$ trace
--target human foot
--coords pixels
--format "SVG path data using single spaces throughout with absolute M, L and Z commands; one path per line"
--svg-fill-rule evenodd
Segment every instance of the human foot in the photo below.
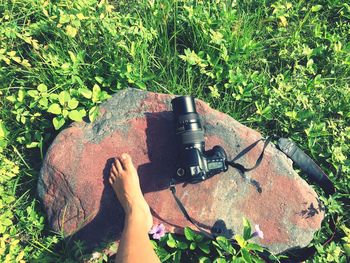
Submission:
M 145 226 L 147 231 L 152 227 L 152 222 L 153 222 L 149 207 L 143 196 L 140 186 L 139 179 L 137 172 L 132 162 L 131 157 L 127 154 L 123 153 L 120 158 L 116 158 L 114 163 L 112 165 L 110 173 L 109 181 L 116 194 L 118 199 L 122 206 L 128 218 L 131 219 L 141 220 L 141 222 L 145 222 Z

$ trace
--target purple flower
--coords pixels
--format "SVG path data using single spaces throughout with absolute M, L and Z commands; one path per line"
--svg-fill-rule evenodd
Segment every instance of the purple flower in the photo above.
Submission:
M 149 232 L 149 234 L 153 235 L 153 239 L 157 239 L 160 240 L 165 234 L 165 227 L 162 223 L 158 225 L 154 225 Z
M 259 226 L 257 223 L 255 226 L 255 231 L 252 235 L 252 237 L 258 236 L 259 238 L 263 239 L 264 237 L 263 231 L 259 229 L 261 228 Z

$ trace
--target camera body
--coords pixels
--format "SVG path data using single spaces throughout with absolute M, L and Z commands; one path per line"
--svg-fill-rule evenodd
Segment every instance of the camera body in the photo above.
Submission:
M 225 151 L 221 146 L 214 146 L 211 150 L 205 151 L 204 131 L 198 114 L 197 114 L 195 106 L 194 98 L 189 96 L 180 96 L 171 101 L 172 104 L 175 122 L 175 130 L 179 154 L 176 167 L 176 171 L 172 179 L 176 182 L 181 182 L 196 183 L 207 179 L 221 172 L 227 171 L 228 167 L 226 162 L 227 158 Z

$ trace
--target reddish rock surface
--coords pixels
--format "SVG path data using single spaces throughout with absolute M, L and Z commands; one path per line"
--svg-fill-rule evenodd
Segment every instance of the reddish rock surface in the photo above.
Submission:
M 142 190 L 151 208 L 155 223 L 164 223 L 168 231 L 179 232 L 186 226 L 191 226 L 180 211 L 168 188 L 170 178 L 174 171 L 177 152 L 175 141 L 173 118 L 170 101 L 174 96 L 153 93 L 132 89 L 127 89 L 119 92 L 101 106 L 101 116 L 93 123 L 76 123 L 61 132 L 54 141 L 48 151 L 42 168 L 38 188 L 38 192 L 46 210 L 51 227 L 56 231 L 62 231 L 68 235 L 72 234 L 92 245 L 105 241 L 118 240 L 123 226 L 123 211 L 107 180 L 111 162 L 115 156 L 127 151 L 132 157 L 139 173 Z M 263 160 L 257 168 L 243 175 L 233 168 L 201 183 L 193 185 L 177 185 L 177 193 L 194 220 L 209 228 L 215 224 L 217 230 L 229 237 L 236 233 L 242 233 L 242 218 L 246 217 L 253 224 L 259 224 L 264 234 L 264 240 L 255 240 L 275 252 L 280 252 L 293 247 L 303 247 L 311 242 L 314 232 L 319 229 L 324 215 L 319 206 L 318 198 L 314 190 L 293 170 L 291 161 L 271 143 L 266 149 Z M 197 109 L 202 119 L 205 129 L 206 150 L 218 144 L 224 146 L 230 160 L 247 147 L 261 138 L 259 133 L 239 123 L 227 115 L 212 109 L 202 101 L 196 100 Z M 237 161 L 247 167 L 253 166 L 263 147 L 262 142 Z M 259 184 L 261 192 L 251 183 L 253 179 Z

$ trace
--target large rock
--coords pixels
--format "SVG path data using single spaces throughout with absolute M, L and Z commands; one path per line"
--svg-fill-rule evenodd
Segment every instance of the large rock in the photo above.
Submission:
M 102 105 L 100 117 L 93 123 L 76 123 L 61 132 L 54 141 L 47 153 L 41 172 L 38 188 L 39 195 L 45 207 L 51 227 L 56 231 L 62 231 L 68 235 L 75 233 L 80 238 L 92 245 L 102 241 L 118 240 L 123 226 L 123 211 L 107 180 L 111 162 L 115 156 L 127 151 L 132 157 L 139 173 L 143 193 L 151 208 L 155 223 L 164 222 L 168 231 L 176 232 L 190 225 L 178 208 L 168 188 L 170 178 L 174 171 L 177 152 L 175 142 L 173 116 L 170 101 L 174 96 L 131 89 L 127 89 L 119 92 Z M 324 215 L 315 192 L 292 168 L 292 162 L 271 143 L 266 149 L 262 162 L 256 169 L 243 175 L 233 168 L 201 183 L 193 185 L 177 185 L 177 193 L 194 220 L 209 228 L 215 224 L 215 230 L 229 236 L 243 231 L 242 218 L 246 217 L 253 224 L 259 224 L 264 234 L 264 240 L 255 240 L 275 252 L 280 252 L 293 247 L 303 247 L 310 243 L 315 232 L 319 229 Z M 197 110 L 201 117 L 205 128 L 205 140 L 207 149 L 217 145 L 223 146 L 231 159 L 247 147 L 261 138 L 261 134 L 239 123 L 227 115 L 212 109 L 202 101 L 196 100 Z M 264 143 L 260 143 L 237 161 L 248 167 L 253 166 L 262 149 Z

